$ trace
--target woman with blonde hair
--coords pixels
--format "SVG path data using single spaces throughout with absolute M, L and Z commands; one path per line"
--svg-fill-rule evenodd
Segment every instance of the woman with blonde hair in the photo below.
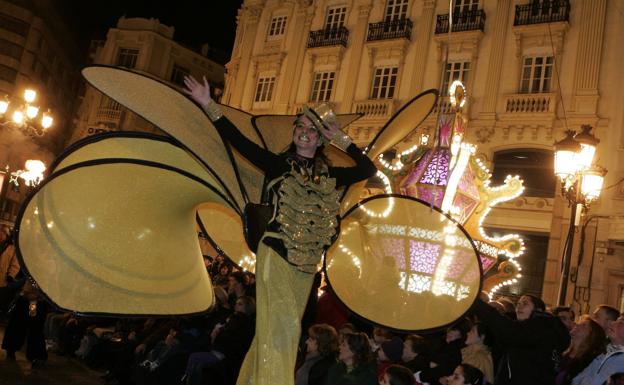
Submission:
M 606 337 L 603 329 L 597 322 L 587 315 L 583 315 L 580 320 L 570 332 L 571 337 L 571 341 L 567 350 L 563 353 L 555 381 L 555 385 L 565 385 L 570 384 L 573 378 L 587 367 L 592 362 L 594 358 L 604 352 Z

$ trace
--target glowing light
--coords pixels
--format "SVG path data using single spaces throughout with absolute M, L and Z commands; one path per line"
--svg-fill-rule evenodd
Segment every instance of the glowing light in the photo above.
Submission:
M 466 89 L 463 84 L 460 80 L 456 80 L 449 86 L 449 91 L 450 101 L 453 107 L 457 108 L 457 107 L 461 108 L 465 105 L 466 101 L 465 94 L 466 96 Z
M 24 100 L 28 103 L 33 103 L 36 97 L 36 91 L 35 91 L 31 89 L 27 89 L 24 93 Z

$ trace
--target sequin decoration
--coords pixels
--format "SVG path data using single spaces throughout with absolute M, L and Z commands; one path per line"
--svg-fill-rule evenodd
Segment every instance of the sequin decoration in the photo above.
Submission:
M 299 173 L 292 171 L 284 176 L 278 190 L 278 210 L 275 220 L 280 226 L 280 233 L 271 233 L 271 235 L 282 240 L 287 250 L 287 258 L 289 262 L 297 266 L 299 270 L 311 273 L 315 273 L 325 247 L 330 245 L 332 238 L 336 232 L 339 203 L 339 193 L 335 187 L 335 179 L 323 175 L 318 179 L 318 183 L 308 181 Z

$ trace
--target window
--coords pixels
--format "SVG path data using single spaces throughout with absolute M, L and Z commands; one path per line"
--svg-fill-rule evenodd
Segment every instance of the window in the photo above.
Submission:
M 0 55 L 3 55 L 11 57 L 15 59 L 20 60 L 23 52 L 23 47 L 20 45 L 4 39 L 0 39 Z
M 3 13 L 0 13 L 0 28 L 4 29 L 17 34 L 21 36 L 26 37 L 28 33 L 30 26 L 28 23 Z
M 287 16 L 275 16 L 271 21 L 271 22 L 268 35 L 270 37 L 275 37 L 283 35 L 285 31 Z
M 337 29 L 344 26 L 346 15 L 346 7 L 340 7 L 336 8 L 332 8 L 328 9 L 326 19 L 325 25 L 325 29 Z
M 452 62 L 446 64 L 446 67 L 442 85 L 442 96 L 448 96 L 449 88 L 453 81 L 458 80 L 462 81 L 464 84 L 468 78 L 468 74 L 470 70 L 470 62 Z
M 190 70 L 176 64 L 174 64 L 172 70 L 170 80 L 173 83 L 182 86 L 184 86 L 184 77 L 190 75 Z
M 335 75 L 335 72 L 317 72 L 315 74 L 310 97 L 310 101 L 315 101 L 319 102 L 324 101 L 329 101 L 333 87 Z
M 456 14 L 472 11 L 477 11 L 478 9 L 479 4 L 479 0 L 455 0 L 454 3 L 454 8 L 453 13 Z
M 551 198 L 555 196 L 556 182 L 556 177 L 554 173 L 553 152 L 536 149 L 514 149 L 516 150 L 499 151 L 494 154 L 491 182 L 494 187 L 503 183 L 507 175 L 518 175 L 523 179 L 525 190 L 523 196 Z
M 128 68 L 135 68 L 137 60 L 139 53 L 139 49 L 134 49 L 120 48 L 118 52 L 117 59 L 117 66 L 127 67 Z
M 398 67 L 381 67 L 375 69 L 375 73 L 372 86 L 371 94 L 370 99 L 377 99 L 392 98 L 394 94 L 398 71 Z
M 552 79 L 553 61 L 553 56 L 548 56 L 546 57 L 525 57 L 524 59 L 521 83 L 520 88 L 520 93 L 545 93 L 550 92 L 550 87 Z
M 259 77 L 258 79 L 254 101 L 257 102 L 266 102 L 271 100 L 274 86 L 275 82 L 275 76 L 271 76 L 269 77 Z
M 388 0 L 387 2 L 385 16 L 385 21 L 388 22 L 395 20 L 401 19 L 405 19 L 407 14 L 408 0 Z
M 17 70 L 14 69 L 10 67 L 0 64 L 0 80 L 2 80 L 10 83 L 14 83 L 17 75 Z

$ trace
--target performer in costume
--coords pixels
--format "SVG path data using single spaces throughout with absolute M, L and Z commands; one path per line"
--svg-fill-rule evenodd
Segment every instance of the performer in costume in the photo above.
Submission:
M 242 366 L 237 385 L 254 385 L 293 384 L 297 346 L 300 334 L 300 323 L 315 273 L 324 251 L 333 241 L 338 223 L 340 189 L 374 175 L 376 167 L 339 128 L 335 120 L 329 119 L 323 121 L 315 110 L 305 107 L 304 112 L 295 119 L 292 145 L 282 154 L 275 154 L 262 148 L 245 137 L 222 113 L 217 103 L 211 99 L 209 85 L 204 77 L 203 84 L 188 76 L 185 80 L 185 92 L 202 106 L 221 135 L 246 158 L 264 172 L 269 192 L 269 200 L 274 206 L 273 216 L 256 251 L 256 296 L 257 306 L 255 338 Z M 332 167 L 322 153 L 323 145 L 327 141 L 344 151 L 357 163 L 355 167 Z

